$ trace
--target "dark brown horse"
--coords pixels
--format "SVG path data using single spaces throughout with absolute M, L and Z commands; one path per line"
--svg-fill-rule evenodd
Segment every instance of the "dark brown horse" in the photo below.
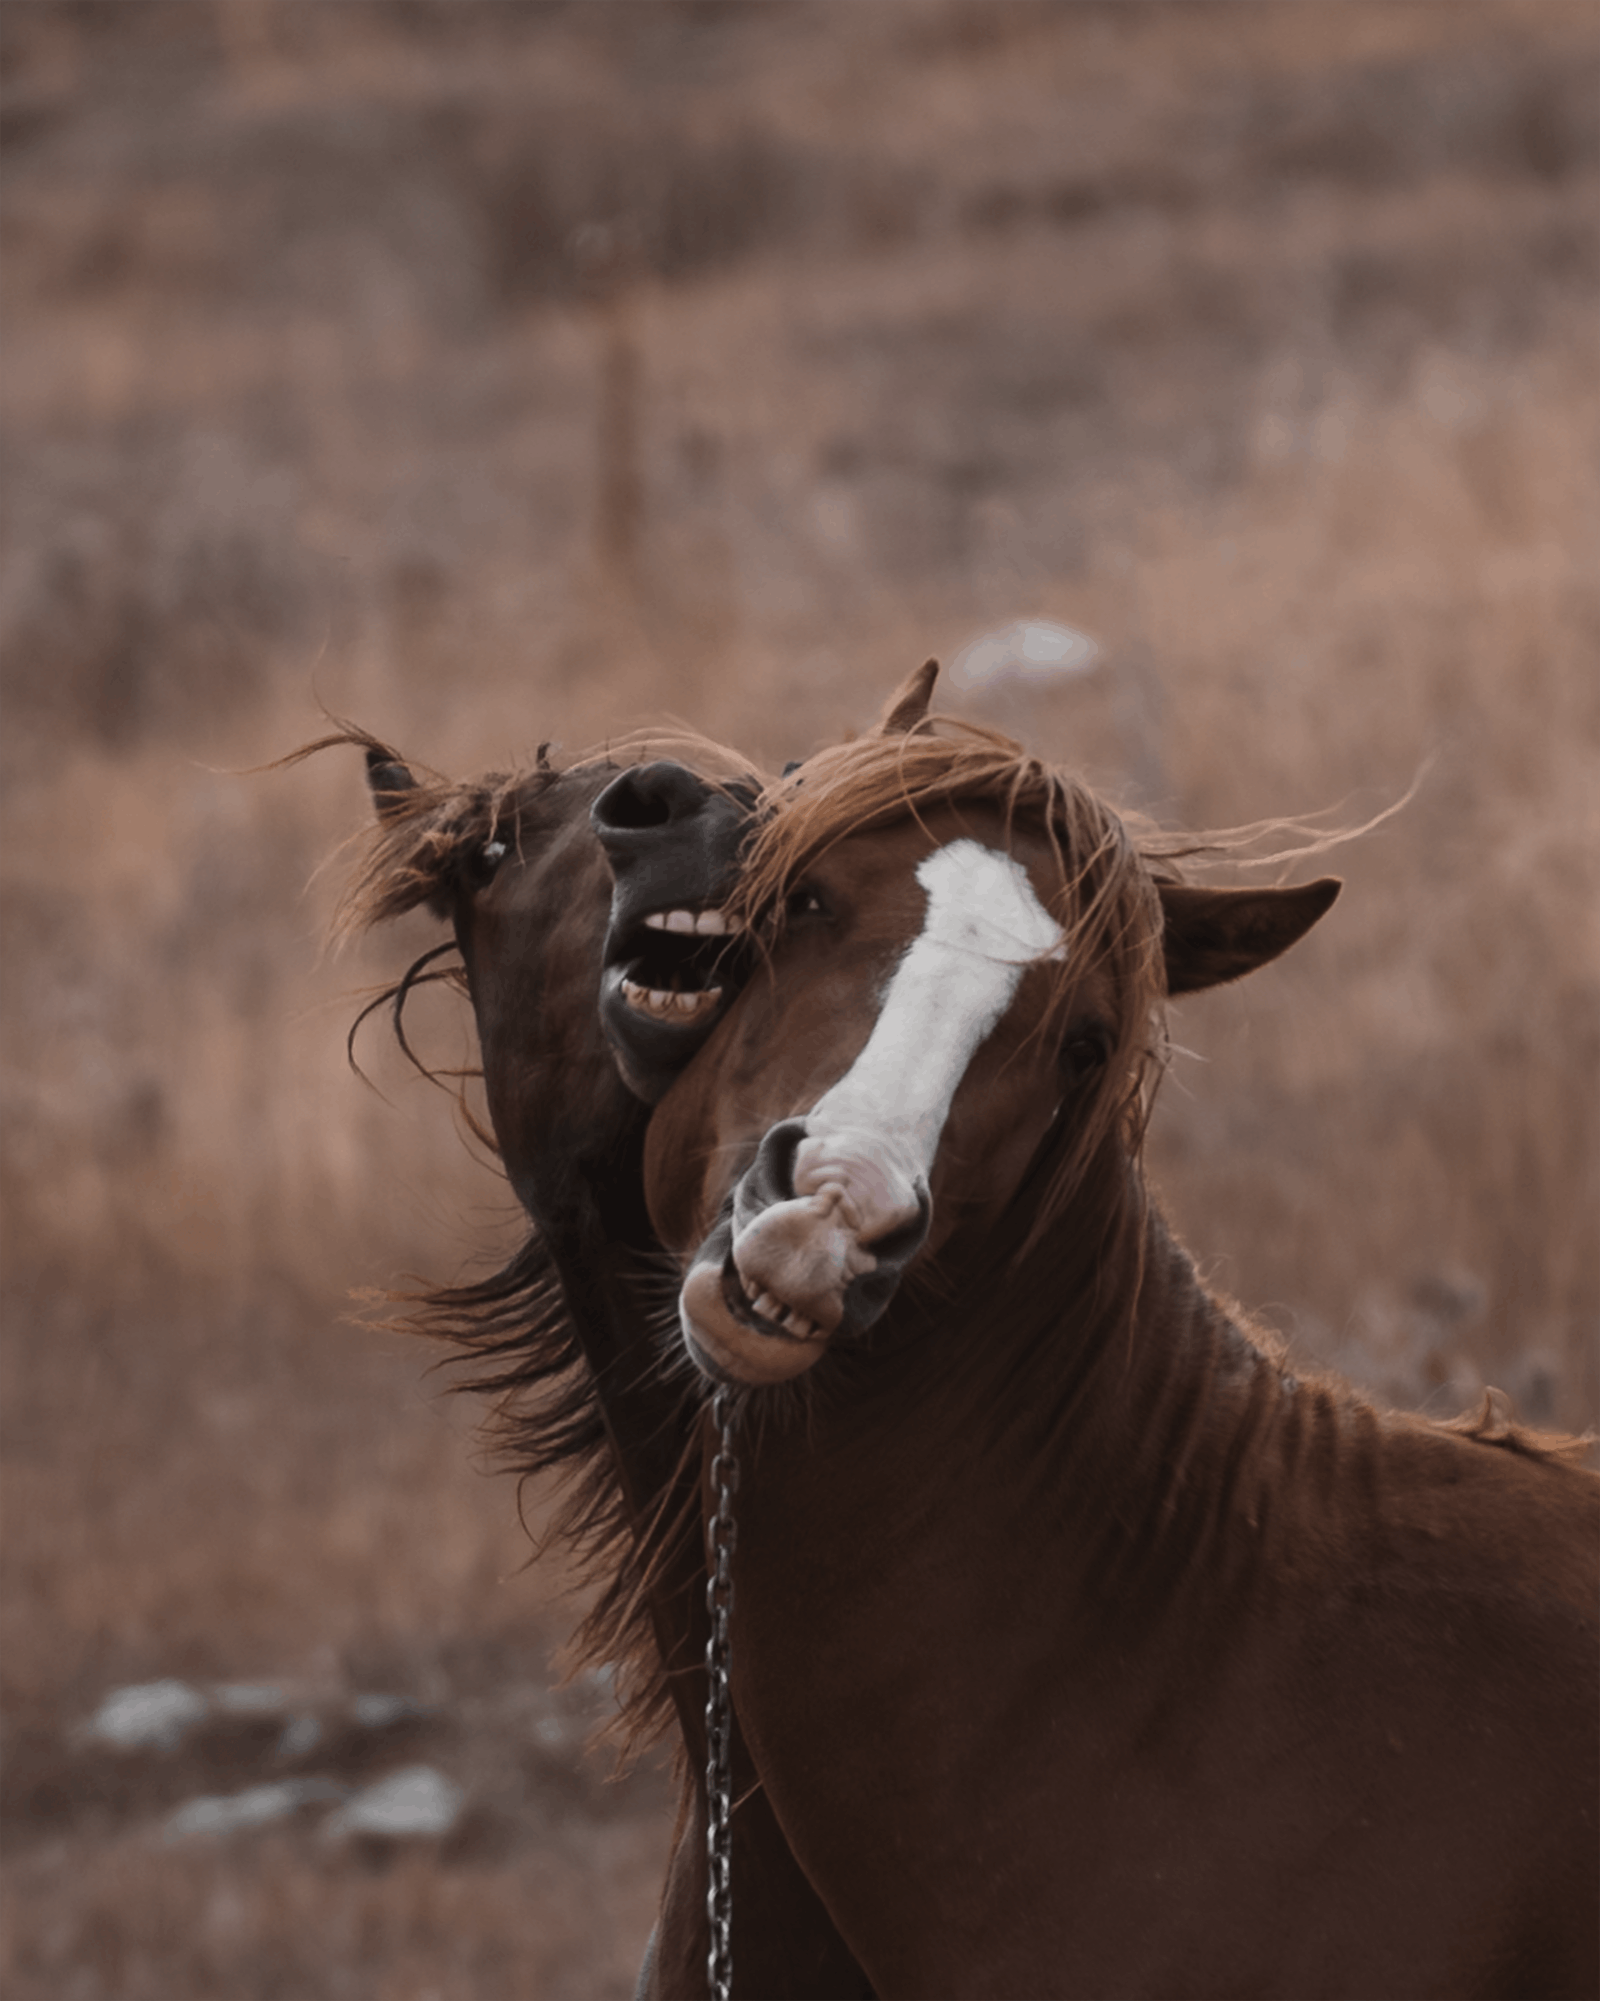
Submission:
M 417 1304 L 416 1324 L 459 1345 L 480 1364 L 468 1385 L 494 1395 L 508 1461 L 525 1476 L 556 1470 L 572 1480 L 560 1531 L 581 1550 L 602 1594 L 581 1638 L 583 1657 L 624 1666 L 625 1727 L 642 1739 L 673 1716 L 685 1751 L 684 1801 L 643 1994 L 686 1995 L 705 1992 L 704 1567 L 695 1506 L 697 1395 L 659 1336 L 671 1307 L 642 1196 L 643 1098 L 657 1098 L 721 1016 L 741 975 L 737 941 L 716 913 L 733 880 L 759 778 L 741 758 L 697 739 L 641 738 L 620 755 L 557 772 L 542 755 L 533 770 L 459 784 L 412 768 L 374 737 L 347 729 L 299 754 L 347 743 L 364 748 L 378 816 L 342 911 L 345 928 L 360 929 L 424 905 L 452 925 L 452 941 L 424 955 L 385 996 L 406 1053 L 404 1005 L 420 983 L 443 978 L 465 986 L 473 1006 L 495 1144 L 534 1229 L 510 1265 L 480 1285 L 436 1290 Z M 758 1796 L 740 1818 L 733 1860 L 746 1893 L 738 1920 L 741 1962 L 766 1994 L 854 1997 L 870 1992 Z M 927 670 L 909 681 L 879 727 L 902 729 L 922 714 L 931 680 Z M 736 1772 L 751 1783 L 742 1744 L 735 1741 Z
M 767 927 L 768 957 L 652 1119 L 645 1164 L 652 1217 L 682 1258 L 682 1337 L 707 1375 L 747 1387 L 733 1623 L 734 1705 L 771 1811 L 879 1996 L 1575 1996 L 1596 1992 L 1600 1481 L 1503 1419 L 1444 1425 L 1379 1412 L 1337 1379 L 1295 1379 L 1267 1338 L 1207 1292 L 1144 1187 L 1138 1149 L 1164 1042 L 1164 1000 L 1243 975 L 1283 952 L 1328 909 L 1338 886 L 1224 891 L 1184 885 L 1092 794 L 985 731 L 929 726 L 823 754 L 772 796 L 740 892 L 745 919 Z

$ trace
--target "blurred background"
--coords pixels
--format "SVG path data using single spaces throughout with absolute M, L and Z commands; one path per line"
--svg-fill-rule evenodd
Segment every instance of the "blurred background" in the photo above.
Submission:
M 868 722 L 891 684 L 929 652 L 957 665 L 949 695 L 1172 825 L 1213 826 L 1325 808 L 1354 823 L 1423 782 L 1405 812 L 1336 858 L 1347 894 L 1303 948 L 1244 988 L 1183 1006 L 1150 1150 L 1155 1181 L 1211 1280 L 1387 1400 L 1451 1415 L 1496 1383 L 1531 1421 L 1579 1427 L 1596 1418 L 1597 737 L 1597 225 L 1600 26 L 1590 0 L 1409 0 L 494 4 L 494 0 L 9 0 L 0 21 L 4 158 L 4 847 L 6 1993 L 18 2001 L 629 1994 L 669 1832 L 664 1768 L 614 1783 L 581 1743 L 608 1706 L 603 1678 L 560 1690 L 554 1653 L 577 1616 L 554 1557 L 530 1568 L 514 1501 L 415 1345 L 348 1325 L 351 1289 L 455 1272 L 516 1235 L 504 1187 L 467 1154 L 448 1103 L 367 1038 L 368 1091 L 343 1065 L 355 997 L 436 938 L 420 917 L 328 962 L 319 944 L 366 801 L 356 754 L 244 777 L 323 728 L 319 702 L 458 776 L 674 714 L 773 763 Z M 443 1001 L 421 1023 L 431 1054 L 458 1056 L 465 1026 Z

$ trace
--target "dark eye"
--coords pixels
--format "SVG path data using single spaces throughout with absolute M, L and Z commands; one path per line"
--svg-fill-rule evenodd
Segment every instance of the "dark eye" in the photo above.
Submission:
M 508 851 L 507 843 L 497 837 L 468 851 L 460 865 L 461 880 L 469 891 L 475 893 L 485 888 L 494 877 Z
M 815 891 L 805 885 L 790 893 L 784 907 L 784 918 L 789 922 L 805 917 L 826 915 L 825 905 Z
M 1064 1079 L 1069 1088 L 1077 1087 L 1099 1074 L 1109 1061 L 1113 1040 L 1109 1030 L 1097 1024 L 1073 1030 L 1064 1043 L 1061 1054 L 1061 1067 Z

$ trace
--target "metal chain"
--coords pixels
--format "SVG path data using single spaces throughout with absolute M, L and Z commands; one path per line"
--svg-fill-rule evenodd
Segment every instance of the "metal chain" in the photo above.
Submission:
M 734 1392 L 724 1385 L 716 1391 L 711 1408 L 717 1443 L 710 1474 L 717 1505 L 708 1528 L 708 1578 L 705 1596 L 711 1624 L 706 1651 L 708 1689 L 706 1708 L 707 1758 L 706 1768 L 709 1949 L 707 1967 L 711 2001 L 732 2001 L 732 1947 L 731 1818 L 732 1806 L 730 1658 L 729 1624 L 733 1599 L 732 1559 L 735 1540 L 733 1500 L 738 1484 L 738 1466 L 733 1452 Z

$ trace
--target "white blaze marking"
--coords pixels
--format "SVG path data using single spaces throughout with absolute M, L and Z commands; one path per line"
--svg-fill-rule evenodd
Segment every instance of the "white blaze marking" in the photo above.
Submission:
M 935 850 L 915 870 L 928 899 L 923 927 L 892 974 L 872 1036 L 851 1069 L 821 1098 L 806 1118 L 808 1133 L 817 1137 L 842 1130 L 870 1132 L 889 1144 L 907 1168 L 925 1174 L 930 1170 L 953 1097 L 976 1050 L 1005 1014 L 1029 965 L 1066 952 L 1062 931 L 1041 904 L 1020 862 L 966 838 Z

